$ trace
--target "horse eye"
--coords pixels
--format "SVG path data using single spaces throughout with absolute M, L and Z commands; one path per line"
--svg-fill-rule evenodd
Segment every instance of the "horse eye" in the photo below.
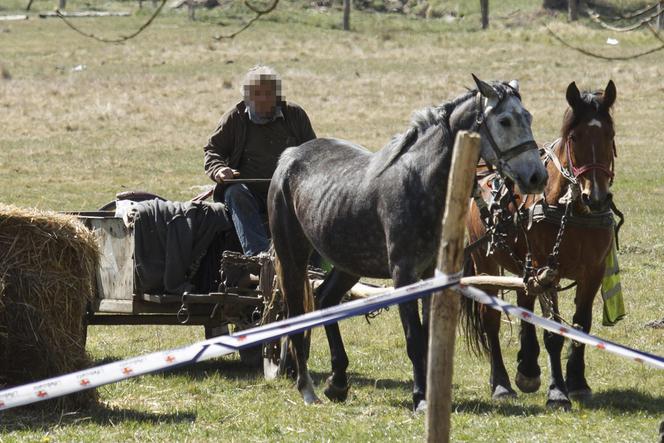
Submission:
M 506 117 L 499 119 L 499 124 L 504 127 L 509 127 L 511 124 L 510 119 Z

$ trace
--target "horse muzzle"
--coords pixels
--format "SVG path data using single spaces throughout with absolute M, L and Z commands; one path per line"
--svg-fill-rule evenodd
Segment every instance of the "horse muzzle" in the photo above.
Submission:
M 592 193 L 582 192 L 581 197 L 583 204 L 589 208 L 592 213 L 599 213 L 607 211 L 610 207 L 612 199 L 612 194 L 609 192 L 603 195 L 594 195 Z

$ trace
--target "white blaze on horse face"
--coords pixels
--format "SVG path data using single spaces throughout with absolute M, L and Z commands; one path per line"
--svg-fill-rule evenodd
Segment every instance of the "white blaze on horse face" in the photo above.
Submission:
M 602 124 L 599 120 L 595 119 L 591 119 L 593 120 L 589 121 L 587 125 L 590 126 L 596 126 L 600 128 L 602 127 Z

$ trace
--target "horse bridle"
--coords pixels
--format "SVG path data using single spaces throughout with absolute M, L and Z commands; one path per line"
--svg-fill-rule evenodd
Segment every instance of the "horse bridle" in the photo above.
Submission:
M 580 176 L 591 171 L 599 171 L 608 176 L 612 185 L 614 176 L 614 159 L 617 155 L 615 141 L 613 141 L 613 156 L 609 167 L 600 163 L 591 163 L 583 165 L 579 167 L 575 167 L 571 153 L 571 147 L 570 147 L 572 138 L 570 134 L 567 138 L 565 145 L 566 152 L 572 176 L 576 179 Z
M 577 184 L 580 176 L 594 170 L 599 171 L 609 177 L 611 186 L 615 177 L 614 168 L 615 164 L 614 160 L 617 156 L 615 141 L 612 141 L 613 145 L 613 156 L 609 167 L 600 163 L 592 163 L 583 165 L 579 167 L 575 166 L 571 153 L 571 146 L 572 136 L 570 135 L 566 138 L 564 148 L 569 164 L 569 168 L 565 168 L 556 154 L 551 147 L 555 145 L 562 140 L 560 138 L 549 144 L 543 146 L 546 157 L 552 161 L 563 177 L 573 184 Z
M 496 167 L 501 175 L 506 163 L 513 158 L 531 149 L 537 150 L 538 146 L 534 140 L 529 140 L 511 147 L 503 151 L 499 149 L 488 125 L 485 125 L 489 115 L 500 106 L 505 97 L 501 95 L 495 107 L 485 114 L 482 98 L 482 95 L 479 91 L 476 96 L 476 105 L 477 113 L 473 128 L 474 131 L 479 132 L 484 125 L 487 139 L 497 159 L 497 163 Z M 521 101 L 520 93 L 510 86 L 506 85 L 512 89 L 516 97 Z

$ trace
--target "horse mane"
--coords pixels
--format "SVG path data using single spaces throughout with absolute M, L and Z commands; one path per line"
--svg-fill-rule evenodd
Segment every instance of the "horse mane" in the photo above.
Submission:
M 390 152 L 384 163 L 378 170 L 377 175 L 379 175 L 393 164 L 414 145 L 423 134 L 432 127 L 441 124 L 448 140 L 452 132 L 449 126 L 449 119 L 452 113 L 457 106 L 477 94 L 478 89 L 469 89 L 466 93 L 448 102 L 443 103 L 437 106 L 426 107 L 412 113 L 410 126 L 404 133 L 396 134 L 383 149 Z M 509 95 L 516 96 L 520 100 L 521 98 L 518 92 L 506 83 L 494 81 L 490 83 L 498 93 L 500 100 Z
M 583 112 L 579 115 L 575 114 L 569 105 L 563 116 L 563 124 L 561 130 L 561 136 L 562 140 L 566 140 L 574 128 L 579 125 L 582 121 L 588 120 L 595 116 L 599 116 L 606 120 L 613 128 L 613 120 L 610 113 L 610 109 L 606 109 L 602 106 L 604 98 L 604 91 L 582 91 L 581 98 L 585 106 Z

